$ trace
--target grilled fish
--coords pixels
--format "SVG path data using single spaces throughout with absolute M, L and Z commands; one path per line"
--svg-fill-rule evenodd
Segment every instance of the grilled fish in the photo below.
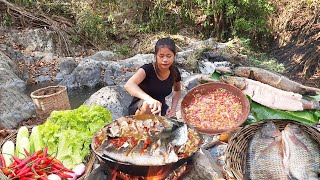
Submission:
M 255 180 L 255 179 L 259 180 L 263 179 L 274 180 L 287 180 L 288 178 L 285 172 L 282 162 L 282 148 L 281 133 L 278 129 L 273 122 L 268 122 L 263 125 L 261 129 L 257 131 L 257 132 L 252 138 L 248 146 L 248 150 L 246 160 L 246 170 L 245 176 L 249 179 Z
M 320 109 L 320 105 L 318 101 L 311 101 L 303 99 L 302 95 L 296 93 L 284 91 L 263 83 L 246 78 L 243 77 L 227 76 L 224 75 L 220 77 L 221 81 L 225 82 L 238 88 L 245 94 L 251 97 L 252 100 L 270 108 L 283 110 L 296 111 L 300 111 L 308 109 Z
M 285 167 L 286 172 L 291 179 L 306 180 L 319 180 L 320 170 L 320 148 L 318 144 L 306 133 L 300 129 L 298 125 L 292 124 L 288 124 L 282 132 L 282 136 L 284 147 L 284 156 L 283 163 Z
M 98 131 L 93 138 L 94 149 L 97 154 L 105 158 L 127 163 L 131 163 L 137 165 L 148 166 L 163 165 L 175 162 L 182 158 L 187 157 L 196 151 L 199 146 L 200 138 L 197 133 L 188 128 L 185 123 L 172 121 L 162 118 L 138 120 L 130 117 L 125 117 L 114 121 Z
M 227 70 L 226 72 L 224 69 L 217 69 L 218 71 L 230 73 L 231 72 L 238 76 L 249 78 L 269 85 L 282 90 L 296 93 L 304 95 L 316 95 L 318 92 L 320 95 L 320 89 L 306 86 L 291 80 L 286 77 L 269 71 L 264 69 L 253 67 L 235 67 L 237 68 Z

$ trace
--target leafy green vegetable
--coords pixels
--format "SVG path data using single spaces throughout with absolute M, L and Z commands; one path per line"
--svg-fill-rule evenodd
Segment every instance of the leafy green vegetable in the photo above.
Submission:
M 80 163 L 84 161 L 84 158 L 88 155 L 90 151 L 89 147 L 92 139 L 93 134 L 101 128 L 112 120 L 111 114 L 108 110 L 103 107 L 99 106 L 89 106 L 83 105 L 78 108 L 73 110 L 60 111 L 56 111 L 52 112 L 50 116 L 45 123 L 39 126 L 39 130 L 43 137 L 44 143 L 48 148 L 48 152 L 51 154 L 56 154 L 58 159 L 68 168 L 71 168 Z

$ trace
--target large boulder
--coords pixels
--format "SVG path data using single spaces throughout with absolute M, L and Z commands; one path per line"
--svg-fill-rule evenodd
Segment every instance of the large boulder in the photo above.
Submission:
M 26 82 L 22 80 L 13 72 L 9 70 L 4 68 L 0 68 L 0 88 L 4 88 L 7 89 L 9 88 L 20 92 L 24 92 L 26 89 Z
M 35 107 L 33 102 L 31 98 L 26 95 L 14 90 L 6 88 L 7 89 L 1 88 L 0 89 L 0 129 L 7 128 L 5 129 L 16 128 L 21 121 L 31 118 L 35 113 Z
M 93 104 L 102 106 L 109 110 L 111 112 L 113 120 L 123 116 L 128 115 L 128 107 L 132 99 L 132 97 L 126 92 L 122 86 L 115 85 L 117 86 L 110 86 L 102 88 L 91 96 L 89 99 L 84 102 L 84 104 L 89 105 L 93 105 Z
M 60 84 L 61 85 L 67 86 L 69 88 L 81 87 L 82 86 L 94 87 L 100 83 L 101 70 L 101 66 L 100 62 L 91 59 L 87 59 L 83 61 L 82 61 L 67 78 L 61 81 Z

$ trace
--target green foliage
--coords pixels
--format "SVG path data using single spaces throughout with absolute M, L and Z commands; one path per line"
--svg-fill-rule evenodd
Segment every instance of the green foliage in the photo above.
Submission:
M 12 18 L 9 14 L 5 13 L 3 16 L 3 19 L 1 23 L 3 26 L 8 27 L 12 26 L 12 22 L 13 24 L 12 19 Z
M 27 5 L 35 4 L 37 9 L 49 14 L 57 14 L 72 19 L 76 25 L 75 32 L 82 33 L 82 37 L 86 37 L 91 42 L 95 44 L 105 44 L 107 40 L 111 39 L 116 40 L 123 39 L 122 35 L 128 33 L 129 30 L 131 34 L 143 33 L 164 32 L 174 34 L 185 28 L 192 28 L 204 38 L 213 37 L 220 41 L 225 41 L 235 36 L 247 38 L 256 43 L 260 40 L 264 40 L 269 34 L 269 29 L 267 25 L 268 16 L 273 12 L 273 8 L 271 4 L 268 0 L 169 0 L 107 0 L 100 1 L 96 0 L 42 0 L 38 1 L 30 0 L 16 0 L 17 4 Z M 11 21 L 8 15 L 2 23 L 9 26 Z M 72 43 L 79 43 L 78 37 L 70 37 Z M 306 0 L 306 4 L 315 4 L 313 0 Z
M 17 4 L 27 6 L 31 5 L 35 2 L 37 1 L 31 0 L 16 0 L 14 1 L 16 5 Z
M 77 27 L 78 26 L 80 31 L 84 33 L 87 38 L 94 40 L 94 42 L 104 41 L 103 40 L 104 38 L 107 30 L 104 24 L 103 18 L 99 15 L 95 14 L 96 13 L 89 11 L 87 11 L 83 13 L 83 14 L 79 19 L 77 23 Z
M 71 43 L 76 44 L 80 44 L 80 37 L 77 35 L 71 35 L 69 39 L 71 42 Z
M 131 49 L 128 45 L 124 44 L 125 45 L 114 45 L 114 50 L 117 54 L 124 55 L 128 55 L 129 54 Z

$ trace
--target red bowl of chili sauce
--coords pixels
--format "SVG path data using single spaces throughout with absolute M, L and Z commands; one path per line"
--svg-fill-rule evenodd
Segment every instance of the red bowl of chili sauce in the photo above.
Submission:
M 238 127 L 242 125 L 246 120 L 250 112 L 250 105 L 247 97 L 237 88 L 228 84 L 217 82 L 208 83 L 197 86 L 190 90 L 183 99 L 181 103 L 181 115 L 184 121 L 189 125 L 197 129 L 199 133 L 212 134 L 216 134 L 228 131 Z

